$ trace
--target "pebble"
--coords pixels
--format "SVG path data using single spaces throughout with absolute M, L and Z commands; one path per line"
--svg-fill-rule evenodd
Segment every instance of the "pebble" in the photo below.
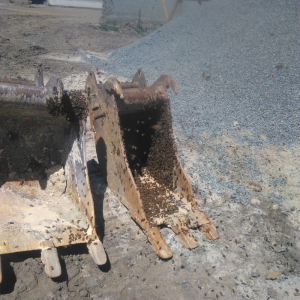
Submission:
M 256 199 L 257 198 L 252 198 L 250 202 L 251 202 L 252 205 L 256 205 L 260 204 L 260 200 Z
M 76 266 L 80 266 L 81 264 L 78 259 L 77 261 L 76 259 L 75 264 Z
M 88 292 L 85 290 L 81 290 L 80 292 L 80 296 L 83 297 L 88 297 Z
M 266 279 L 269 280 L 275 280 L 279 278 L 279 273 L 277 272 L 271 272 L 267 274 Z
M 259 271 L 258 270 L 254 270 L 253 272 L 252 270 L 251 276 L 255 278 L 255 277 L 259 277 L 260 275 Z

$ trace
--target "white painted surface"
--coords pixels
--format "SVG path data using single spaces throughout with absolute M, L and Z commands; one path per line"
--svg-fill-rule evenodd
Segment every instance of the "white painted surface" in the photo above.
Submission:
M 79 7 L 88 8 L 101 9 L 102 7 L 102 0 L 48 0 L 48 4 L 51 5 L 56 6 L 60 6 Z

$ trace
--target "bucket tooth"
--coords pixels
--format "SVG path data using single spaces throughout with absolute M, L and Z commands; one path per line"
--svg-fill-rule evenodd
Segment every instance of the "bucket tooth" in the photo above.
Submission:
M 144 78 L 143 72 L 139 69 L 131 83 L 121 83 L 110 77 L 105 83 L 97 85 L 95 74 L 91 71 L 88 75 L 86 83 L 86 89 L 89 101 L 89 111 L 91 126 L 95 136 L 96 149 L 99 163 L 102 173 L 110 188 L 121 202 L 129 209 L 131 216 L 143 230 L 151 243 L 151 247 L 156 254 L 164 259 L 173 256 L 159 232 L 159 225 L 166 225 L 173 229 L 186 248 L 191 249 L 199 246 L 188 228 L 199 228 L 209 238 L 216 239 L 218 234 L 210 221 L 197 205 L 194 197 L 192 187 L 179 159 L 173 135 L 171 112 L 167 89 L 172 88 L 174 93 L 178 93 L 178 87 L 174 80 L 168 75 L 163 75 L 150 86 L 148 86 L 145 79 L 141 88 L 136 87 L 137 77 Z
M 151 248 L 160 258 L 164 259 L 168 259 L 172 257 L 173 255 L 171 251 L 169 249 L 165 241 L 161 235 L 161 234 L 158 227 L 152 227 L 154 228 L 150 228 L 148 232 L 148 240 L 149 240 L 151 244 Z
M 91 244 L 90 252 L 97 264 L 105 264 L 106 256 L 96 231 L 94 205 L 87 169 L 85 137 L 86 128 L 85 119 L 87 115 L 87 107 L 86 96 L 78 91 L 64 92 L 62 81 L 56 76 L 51 76 L 45 87 L 43 81 L 43 71 L 40 67 L 36 76 L 36 83 L 22 79 L 0 78 L 0 255 L 10 253 L 34 250 L 42 250 L 46 273 L 52 277 L 57 277 L 61 273 L 57 254 L 56 247 L 82 243 Z
M 178 240 L 184 244 L 185 248 L 190 249 L 198 248 L 199 244 L 195 239 L 189 228 L 188 228 L 184 222 L 180 222 L 179 220 L 176 225 L 172 225 L 171 228 L 177 235 Z
M 206 224 L 202 225 L 199 229 L 206 237 L 212 240 L 214 240 L 218 238 L 219 236 L 215 227 L 210 221 L 208 224 Z
M 184 244 L 185 248 L 189 249 L 193 249 L 199 247 L 199 244 L 195 239 L 193 235 L 187 226 L 183 226 L 185 227 L 179 227 L 177 230 L 177 232 L 175 231 L 173 231 L 178 234 L 178 239 Z M 179 233 L 177 233 L 178 232 L 179 230 Z
M 138 69 L 138 70 L 134 76 L 132 80 L 133 83 L 136 82 L 138 86 L 136 87 L 140 88 L 144 88 L 148 87 L 144 74 L 142 70 L 143 69 Z
M 88 246 L 89 252 L 92 257 L 94 261 L 97 265 L 103 265 L 106 263 L 107 259 L 105 251 L 102 244 L 100 240 L 98 240 L 91 242 Z
M 55 278 L 60 276 L 61 274 L 61 267 L 58 256 L 57 249 L 52 247 L 48 247 L 50 248 L 43 249 L 41 252 L 41 259 L 44 266 L 45 273 L 51 278 Z
M 135 88 L 143 88 L 148 87 L 144 74 L 142 70 L 143 69 L 139 69 L 135 75 L 134 76 L 131 82 L 121 82 L 119 83 L 122 88 L 122 89 Z
M 37 71 L 35 77 L 35 85 L 39 87 L 43 87 L 44 85 L 44 83 L 43 70 L 41 66 Z
M 178 87 L 175 81 L 168 75 L 161 75 L 152 85 L 152 87 L 155 88 L 161 86 L 166 90 L 170 87 L 171 87 L 174 93 L 177 94 L 178 92 Z

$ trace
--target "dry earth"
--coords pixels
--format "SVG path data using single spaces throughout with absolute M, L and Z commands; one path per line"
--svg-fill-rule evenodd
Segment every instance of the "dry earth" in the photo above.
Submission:
M 260 165 L 263 173 L 268 174 L 280 170 L 281 177 L 288 181 L 288 189 L 283 189 L 279 186 L 257 186 L 254 179 L 247 182 L 248 188 L 257 191 L 257 198 L 251 199 L 251 206 L 234 202 L 211 191 L 209 186 L 200 191 L 196 191 L 196 200 L 219 230 L 220 238 L 215 241 L 209 241 L 198 231 L 192 231 L 201 246 L 191 251 L 184 248 L 177 240 L 175 235 L 167 228 L 161 230 L 174 255 L 173 259 L 166 261 L 161 260 L 152 252 L 145 236 L 124 207 L 113 195 L 104 182 L 98 166 L 92 133 L 88 130 L 87 139 L 88 167 L 97 216 L 98 234 L 102 237 L 109 261 L 105 266 L 97 267 L 88 253 L 86 245 L 71 246 L 67 248 L 60 248 L 59 252 L 63 273 L 60 278 L 53 280 L 47 277 L 43 270 L 39 251 L 11 254 L 3 256 L 3 281 L 1 288 L 0 299 L 142 299 L 300 299 L 299 254 L 299 235 L 298 172 L 291 173 L 292 167 L 299 163 L 296 154 L 280 149 L 265 148 L 264 153 L 257 154 L 257 159 L 264 159 Z M 103 32 L 98 27 L 100 11 L 93 10 L 31 6 L 1 5 L 1 49 L 0 76 L 19 77 L 33 79 L 36 68 L 42 63 L 46 79 L 52 74 L 57 74 L 63 81 L 66 89 L 83 89 L 87 70 L 93 67 L 78 59 L 80 51 L 104 57 L 103 51 L 129 44 L 141 38 L 140 34 L 126 26 L 119 32 Z M 225 134 L 217 138 L 211 139 L 211 144 L 218 143 L 224 147 L 224 153 L 233 159 L 245 157 L 255 150 L 244 147 L 239 147 L 231 136 Z M 290 202 L 282 206 L 273 203 L 261 191 L 269 188 L 293 195 Z M 193 148 L 199 146 L 192 144 L 181 145 L 182 155 L 193 156 Z M 219 180 L 242 180 L 234 177 L 233 165 L 228 164 L 228 177 Z M 96 69 L 99 81 L 109 76 Z M 216 159 L 213 152 L 207 149 L 204 154 Z M 151 32 L 158 24 L 148 24 Z M 197 174 L 190 173 L 189 176 L 196 178 Z M 203 133 L 204 138 L 211 138 Z

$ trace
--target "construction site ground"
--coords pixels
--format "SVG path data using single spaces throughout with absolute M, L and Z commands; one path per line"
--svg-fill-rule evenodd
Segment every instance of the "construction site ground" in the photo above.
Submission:
M 300 299 L 299 250 L 299 200 L 299 191 L 298 148 L 266 148 L 261 156 L 266 158 L 260 161 L 264 174 L 276 174 L 279 168 L 282 180 L 292 179 L 288 191 L 295 196 L 282 205 L 259 193 L 269 188 L 264 180 L 259 184 L 256 180 L 243 182 L 243 177 L 239 178 L 254 195 L 248 203 L 238 201 L 231 195 L 223 196 L 208 186 L 195 190 L 196 201 L 218 229 L 220 238 L 212 242 L 198 231 L 191 230 L 201 247 L 191 250 L 185 249 L 168 228 L 163 228 L 162 233 L 174 256 L 169 260 L 160 260 L 151 249 L 146 237 L 136 223 L 131 219 L 128 211 L 117 199 L 105 184 L 98 166 L 93 134 L 89 128 L 87 135 L 87 146 L 88 168 L 96 213 L 99 219 L 98 234 L 102 237 L 108 260 L 105 266 L 97 267 L 89 254 L 85 244 L 58 249 L 63 273 L 58 279 L 48 278 L 44 272 L 39 251 L 2 255 L 3 281 L 1 285 L 0 300 L 67 299 L 249 299 Z M 81 58 L 97 57 L 103 59 L 103 65 L 108 58 L 106 51 L 132 44 L 162 25 L 153 23 L 143 24 L 145 30 L 143 34 L 139 33 L 134 24 L 124 24 L 116 31 L 102 31 L 99 27 L 100 10 L 79 9 L 45 6 L 4 4 L 0 2 L 0 76 L 19 77 L 33 80 L 37 68 L 42 64 L 46 83 L 51 74 L 57 74 L 62 80 L 66 89 L 83 89 L 88 70 L 93 69 L 101 82 L 111 75 L 125 81 L 121 73 L 109 74 L 87 59 Z M 239 157 L 251 156 L 251 149 L 234 142 L 230 135 L 223 134 L 224 155 L 228 158 L 229 177 L 234 181 Z M 189 167 L 194 157 L 194 143 L 181 144 L 179 154 L 185 158 Z M 212 150 L 208 150 L 211 159 L 221 160 Z M 191 182 L 199 175 L 188 172 Z M 205 82 L 211 77 L 199 71 Z M 209 168 L 218 173 L 217 165 L 211 164 Z M 233 124 L 234 130 L 241 130 L 237 122 Z M 180 136 L 175 129 L 176 142 L 180 141 Z M 277 64 L 277 72 L 286 66 Z M 281 183 L 274 182 L 274 188 Z M 213 146 L 219 146 L 215 140 Z M 178 76 L 185 76 L 178 71 Z M 185 82 L 186 90 L 190 87 Z M 243 129 L 245 135 L 250 133 Z

